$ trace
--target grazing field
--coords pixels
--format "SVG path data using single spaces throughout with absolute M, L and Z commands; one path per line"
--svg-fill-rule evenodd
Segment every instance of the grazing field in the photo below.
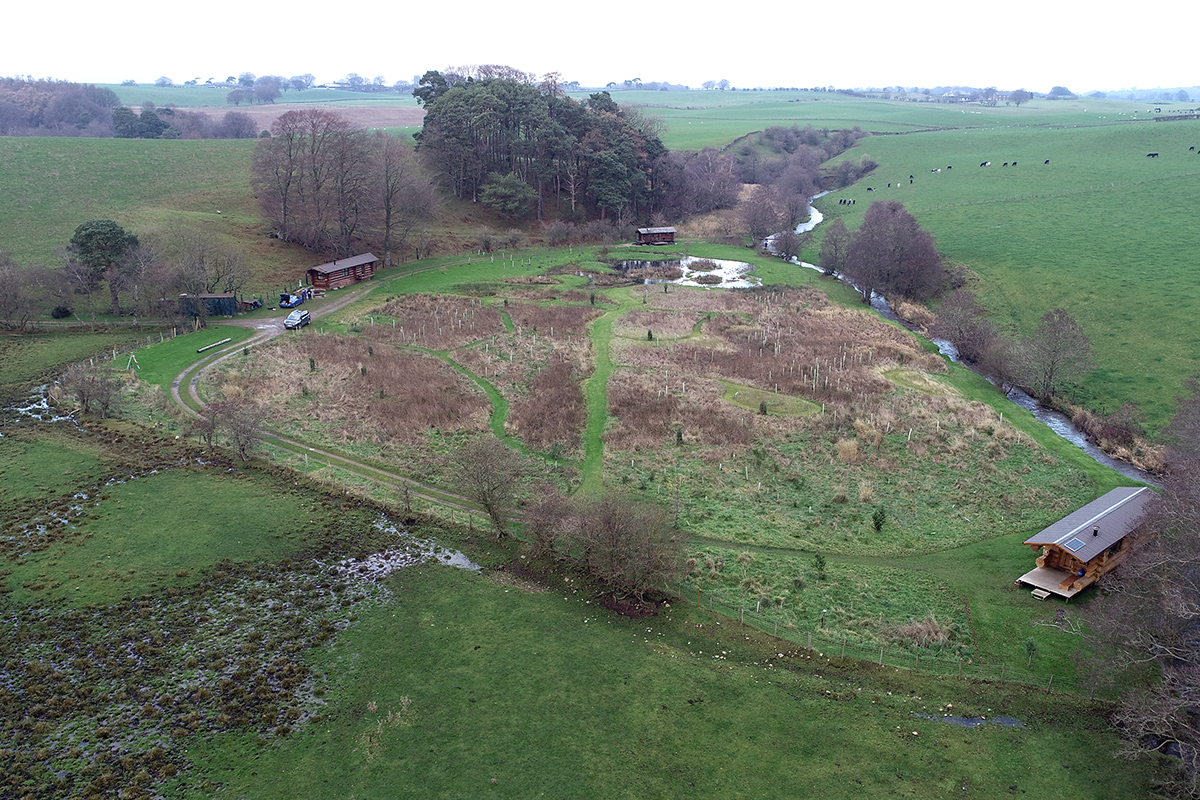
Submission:
M 242 248 L 256 278 L 253 288 L 271 289 L 311 265 L 312 255 L 259 235 L 261 221 L 249 185 L 250 157 L 256 142 L 241 140 L 154 140 L 0 137 L 0 218 L 6 221 L 0 236 L 0 246 L 20 264 L 59 265 L 54 249 L 66 246 L 76 226 L 89 218 L 112 218 L 134 233 L 173 222 L 192 224 Z
M 313 661 L 314 671 L 339 675 L 321 721 L 266 749 L 242 735 L 221 735 L 190 749 L 207 777 L 238 797 L 391 797 L 419 790 L 421 797 L 446 798 L 488 793 L 498 797 L 563 796 L 596 797 L 847 797 L 885 793 L 897 797 L 1054 795 L 1065 780 L 1087 795 L 1142 794 L 1145 776 L 1108 757 L 1108 735 L 1097 713 L 1069 697 L 1049 703 L 1044 693 L 919 678 L 890 670 L 852 667 L 790 649 L 780 653 L 769 638 L 682 606 L 650 620 L 616 617 L 569 584 L 518 587 L 457 571 L 425 568 L 398 573 L 389 584 L 397 600 L 361 615 L 361 622 Z M 984 725 L 966 730 L 936 720 L 942 713 L 1019 719 L 1021 728 Z
M 967 266 L 978 278 L 971 286 L 997 322 L 1030 334 L 1043 314 L 1056 306 L 1069 310 L 1091 338 L 1096 351 L 1096 369 L 1082 385 L 1077 401 L 1111 413 L 1123 402 L 1137 403 L 1155 430 L 1167 422 L 1184 379 L 1198 370 L 1194 317 L 1200 298 L 1190 254 L 1200 247 L 1200 240 L 1191 219 L 1200 203 L 1200 155 L 1188 148 L 1200 145 L 1200 120 L 1165 123 L 1135 123 L 1079 128 L 942 131 L 910 136 L 868 138 L 844 156 L 857 159 L 856 150 L 868 151 L 881 167 L 852 187 L 821 199 L 817 205 L 829 216 L 844 215 L 848 226 L 856 226 L 871 199 L 899 199 L 930 230 L 943 254 Z M 860 201 L 849 208 L 836 201 L 849 196 Z

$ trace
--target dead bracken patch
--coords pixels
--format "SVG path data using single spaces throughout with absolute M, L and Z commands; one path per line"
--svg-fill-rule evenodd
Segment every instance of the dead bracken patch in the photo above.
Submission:
M 522 574 L 518 571 L 510 568 L 493 570 L 484 573 L 488 578 L 499 585 L 516 588 L 529 593 L 543 593 L 548 589 L 535 576 Z

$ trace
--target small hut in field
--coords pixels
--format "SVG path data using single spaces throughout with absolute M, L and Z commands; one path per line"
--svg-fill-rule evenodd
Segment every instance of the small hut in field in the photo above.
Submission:
M 349 258 L 337 260 L 311 268 L 306 273 L 312 288 L 326 290 L 335 289 L 372 279 L 379 259 L 371 253 L 364 253 Z
M 637 244 L 647 244 L 651 245 L 668 244 L 674 244 L 676 231 L 675 227 L 658 227 L 654 228 L 641 228 L 637 229 Z
M 1069 599 L 1119 565 L 1138 542 L 1138 537 L 1132 535 L 1138 527 L 1144 513 L 1154 494 L 1151 489 L 1122 487 L 1114 489 L 1026 540 L 1025 544 L 1042 551 L 1036 561 L 1036 568 L 1020 577 L 1017 582 L 1033 587 L 1032 595 L 1043 600 L 1051 594 Z

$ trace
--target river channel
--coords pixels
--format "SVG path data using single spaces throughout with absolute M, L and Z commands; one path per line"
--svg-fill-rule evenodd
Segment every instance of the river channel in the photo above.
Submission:
M 1008 399 L 1029 411 L 1054 433 L 1084 451 L 1089 457 L 1131 479 L 1158 487 L 1159 483 L 1152 475 L 1129 464 L 1110 457 L 1096 446 L 1062 413 L 1046 407 L 1024 391 L 1014 389 L 1008 393 Z M 873 292 L 871 300 L 871 307 L 885 318 L 894 321 L 915 333 L 924 335 L 896 315 L 885 297 Z M 945 340 L 930 338 L 943 356 L 981 375 L 971 364 L 960 361 L 955 345 Z M 823 215 L 809 203 L 809 220 L 797 226 L 796 234 L 812 231 L 823 221 Z M 806 268 L 822 271 L 819 266 L 793 258 L 793 263 Z M 767 239 L 768 248 L 773 236 Z M 823 195 L 816 195 L 814 200 Z

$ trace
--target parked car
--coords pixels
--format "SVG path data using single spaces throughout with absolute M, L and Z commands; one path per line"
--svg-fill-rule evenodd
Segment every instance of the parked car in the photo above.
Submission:
M 311 320 L 310 311 L 297 309 L 291 312 L 285 320 L 284 325 L 285 329 L 298 329 L 309 324 Z
M 281 293 L 280 296 L 279 306 L 282 308 L 293 308 L 301 305 L 304 301 L 304 297 L 301 295 L 292 295 L 285 293 Z

